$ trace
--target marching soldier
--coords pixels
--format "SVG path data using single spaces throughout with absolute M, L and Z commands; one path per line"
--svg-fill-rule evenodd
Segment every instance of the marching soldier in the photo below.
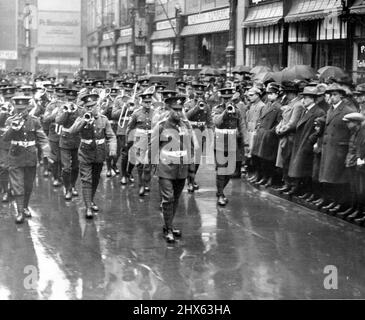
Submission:
M 31 213 L 28 206 L 33 188 L 33 184 L 36 176 L 37 156 L 37 145 L 40 145 L 45 156 L 49 158 L 50 152 L 49 143 L 40 123 L 39 119 L 28 114 L 31 107 L 30 102 L 30 97 L 14 97 L 15 115 L 7 120 L 6 125 L 8 129 L 3 136 L 4 141 L 10 141 L 11 145 L 9 153 L 9 174 L 11 187 L 13 192 L 16 204 L 16 224 L 24 223 L 24 217 L 31 218 Z
M 127 133 L 128 141 L 133 141 L 134 145 L 133 149 L 135 153 L 136 165 L 138 173 L 139 191 L 139 196 L 143 197 L 145 193 L 150 191 L 149 185 L 151 180 L 151 163 L 146 157 L 149 142 L 151 138 L 152 121 L 153 111 L 151 107 L 152 99 L 152 94 L 143 94 L 139 96 L 140 98 L 142 107 L 133 113 L 127 127 Z
M 149 151 L 153 164 L 158 164 L 157 174 L 159 178 L 160 196 L 162 200 L 161 204 L 165 225 L 163 228 L 165 238 L 168 243 L 175 243 L 175 237 L 181 237 L 181 231 L 173 227 L 173 222 L 177 209 L 180 197 L 185 185 L 187 177 L 194 178 L 195 170 L 191 152 L 194 146 L 193 136 L 193 132 L 189 122 L 184 119 L 182 111 L 184 102 L 186 98 L 181 96 L 175 97 L 166 99 L 165 102 L 171 109 L 170 116 L 154 127 Z M 165 148 L 167 144 L 173 148 Z
M 69 102 L 64 104 L 62 108 L 59 110 L 55 120 L 56 124 L 61 127 L 60 144 L 60 152 L 62 167 L 62 178 L 65 189 L 65 201 L 71 201 L 72 197 L 76 197 L 79 195 L 76 189 L 76 184 L 79 172 L 78 150 L 80 143 L 80 139 L 78 134 L 71 134 L 70 129 L 75 122 L 77 118 L 81 116 L 81 111 L 75 103 L 77 96 L 77 90 L 66 90 L 66 92 Z
M 245 125 L 239 110 L 233 103 L 229 101 L 233 94 L 233 88 L 220 89 L 222 101 L 224 102 L 213 109 L 213 120 L 215 127 L 215 150 L 216 166 L 217 202 L 219 206 L 226 206 L 227 202 L 227 199 L 224 194 L 224 189 L 228 184 L 236 168 L 238 158 L 239 158 L 242 148 L 244 148 L 245 142 L 244 137 Z M 228 153 L 228 158 L 224 155 Z
M 4 88 L 2 91 L 4 97 L 5 103 L 1 106 L 0 115 L 0 176 L 0 181 L 1 185 L 0 186 L 4 195 L 3 194 L 2 202 L 9 202 L 10 195 L 9 184 L 9 174 L 8 157 L 10 146 L 10 142 L 3 140 L 2 136 L 6 131 L 6 125 L 5 127 L 6 122 L 9 117 L 13 116 L 14 110 L 14 106 L 12 102 L 6 101 L 10 99 L 15 93 L 15 88 Z
M 112 110 L 112 120 L 117 121 L 117 131 L 118 147 L 121 151 L 121 184 L 126 185 L 128 181 L 134 182 L 132 175 L 132 171 L 134 167 L 132 163 L 129 162 L 129 152 L 134 142 L 128 142 L 127 135 L 127 126 L 131 116 L 135 109 L 135 105 L 134 101 L 131 101 L 129 96 L 124 96 L 124 99 L 118 99 L 115 103 Z
M 60 137 L 61 129 L 60 125 L 56 124 L 55 120 L 57 115 L 65 103 L 66 92 L 66 88 L 62 87 L 58 87 L 54 90 L 58 98 L 54 100 L 47 106 L 44 116 L 43 120 L 45 124 L 49 126 L 49 134 L 48 136 L 50 144 L 51 150 L 51 157 L 53 161 L 52 168 L 53 177 L 54 177 L 53 187 L 61 187 L 61 166 L 60 143 Z
M 70 135 L 79 134 L 81 139 L 78 155 L 80 166 L 80 172 L 82 187 L 83 198 L 86 208 L 86 219 L 93 219 L 93 213 L 99 211 L 99 207 L 95 204 L 94 199 L 100 179 L 104 161 L 106 160 L 106 151 L 108 146 L 110 156 L 116 156 L 117 141 L 115 135 L 107 118 L 99 113 L 97 103 L 100 95 L 92 94 L 83 97 L 84 115 L 78 118 L 70 129 Z
M 202 152 L 206 149 L 207 143 L 209 147 L 213 137 L 212 135 L 214 126 L 212 118 L 212 114 L 211 109 L 205 101 L 201 99 L 199 99 L 194 107 L 189 110 L 186 114 L 186 118 L 189 120 L 192 127 L 196 134 L 198 134 L 201 139 L 199 140 L 200 144 L 199 146 L 196 146 L 195 163 L 195 177 L 201 164 Z M 199 185 L 193 180 L 189 179 L 188 184 L 188 193 L 194 193 L 194 191 L 199 189 Z

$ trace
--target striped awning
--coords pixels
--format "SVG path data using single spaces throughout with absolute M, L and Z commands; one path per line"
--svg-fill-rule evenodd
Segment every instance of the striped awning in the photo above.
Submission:
M 300 0 L 294 2 L 288 14 L 285 18 L 285 22 L 293 22 L 323 19 L 332 14 L 338 14 L 342 9 L 341 0 Z
M 173 29 L 171 28 L 163 30 L 155 31 L 154 31 L 151 37 L 151 40 L 157 40 L 164 39 L 175 38 L 176 36 L 176 35 Z
M 356 0 L 353 5 L 350 9 L 350 13 L 353 14 L 365 14 L 365 0 Z
M 272 25 L 277 24 L 283 17 L 283 2 L 276 2 L 268 4 L 255 6 L 248 9 L 248 13 L 246 18 L 241 25 L 246 28 L 249 27 L 260 27 Z
M 206 34 L 220 32 L 229 31 L 229 27 L 230 23 L 229 20 L 219 20 L 221 21 L 217 21 L 208 23 L 192 25 L 185 26 L 183 30 L 182 31 L 181 36 L 186 36 L 202 34 Z

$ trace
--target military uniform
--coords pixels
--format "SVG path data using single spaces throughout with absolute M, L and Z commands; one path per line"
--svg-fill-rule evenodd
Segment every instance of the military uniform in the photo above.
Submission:
M 208 142 L 208 147 L 210 147 L 210 142 L 212 142 L 213 136 L 212 135 L 214 126 L 212 118 L 212 112 L 210 107 L 202 100 L 198 100 L 195 106 L 191 108 L 186 113 L 186 117 L 189 121 L 195 133 L 201 137 L 199 146 L 197 146 L 195 157 L 195 175 L 196 175 L 200 166 L 202 154 Z M 188 191 L 192 193 L 200 187 L 194 181 L 190 180 L 188 183 Z
M 65 103 L 62 97 L 53 101 L 47 106 L 44 116 L 43 120 L 47 127 L 49 125 L 49 131 L 48 138 L 50 143 L 51 151 L 51 158 L 53 162 L 52 167 L 52 171 L 54 179 L 53 187 L 60 187 L 61 169 L 61 165 L 60 142 L 61 126 L 57 124 L 55 120 L 58 112 L 62 108 Z M 65 92 L 65 88 L 60 87 L 55 89 L 56 93 L 62 96 Z
M 133 141 L 129 141 L 129 139 L 127 136 L 127 126 L 131 116 L 134 111 L 134 107 L 130 107 L 127 103 L 120 99 L 119 98 L 113 106 L 112 115 L 112 120 L 116 122 L 117 127 L 117 131 L 118 149 L 121 150 L 121 166 L 122 184 L 126 184 L 128 179 L 131 175 L 134 165 L 131 163 L 129 163 L 129 152 L 133 144 Z
M 84 117 L 78 117 L 70 129 L 70 134 L 74 135 L 79 134 L 81 141 L 78 154 L 78 158 L 80 163 L 80 172 L 83 196 L 86 208 L 86 215 L 88 219 L 93 217 L 92 211 L 98 211 L 98 209 L 94 202 L 94 199 L 100 179 L 104 161 L 106 160 L 107 148 L 108 147 L 112 156 L 116 154 L 117 143 L 115 135 L 107 118 L 100 113 L 91 124 L 87 122 Z M 92 94 L 83 97 L 84 104 L 84 108 L 96 106 L 98 95 Z
M 132 149 L 135 153 L 135 157 L 138 174 L 139 188 L 140 188 L 139 193 L 140 196 L 144 196 L 146 190 L 149 191 L 149 186 L 151 179 L 151 164 L 148 158 L 146 157 L 148 149 L 148 145 L 151 138 L 152 128 L 152 121 L 153 111 L 150 107 L 142 106 L 141 108 L 135 111 L 132 115 L 127 128 L 127 136 L 133 139 L 134 145 L 133 149 Z M 143 100 L 143 102 L 147 104 L 151 103 L 152 99 L 152 94 L 139 95 Z
M 216 179 L 218 204 L 222 206 L 226 206 L 227 200 L 224 194 L 224 190 L 236 169 L 237 160 L 240 156 L 242 148 L 244 148 L 245 141 L 244 138 L 245 124 L 238 108 L 232 104 L 234 112 L 230 113 L 226 110 L 226 104 L 221 104 L 213 109 L 213 120 L 215 127 L 215 148 L 216 168 L 217 172 Z M 225 99 L 229 99 L 233 94 L 232 90 L 222 89 L 224 94 L 220 95 Z M 228 160 L 224 155 L 228 153 Z
M 0 116 L 0 186 L 4 195 L 2 201 L 4 202 L 8 202 L 10 197 L 9 182 L 9 170 L 8 157 L 10 146 L 10 141 L 4 141 L 2 137 L 6 130 L 6 121 L 12 114 L 12 110 L 14 107 L 12 102 L 9 102 L 10 98 L 15 94 L 15 88 L 6 88 L 2 90 L 5 102 L 8 102 L 8 112 L 4 111 L 1 111 Z
M 28 207 L 30 198 L 33 188 L 33 184 L 36 176 L 37 154 L 37 145 L 40 144 L 44 154 L 47 158 L 50 154 L 50 149 L 48 140 L 42 128 L 40 121 L 36 117 L 30 116 L 27 112 L 23 112 L 22 120 L 24 123 L 19 130 L 15 130 L 12 126 L 12 122 L 16 119 L 17 115 L 12 117 L 7 120 L 6 125 L 9 129 L 4 133 L 3 140 L 11 143 L 9 154 L 9 172 L 10 182 L 17 206 L 17 213 L 16 222 L 21 224 L 24 220 L 24 215 L 29 218 L 31 215 Z M 23 97 L 18 97 L 13 99 L 16 107 L 21 107 L 28 106 L 29 98 Z
M 56 117 L 55 121 L 57 125 L 61 126 L 60 133 L 61 131 L 59 144 L 62 167 L 62 178 L 65 189 L 65 200 L 71 200 L 73 196 L 79 196 L 75 188 L 78 176 L 79 170 L 78 151 L 80 143 L 80 138 L 78 134 L 71 134 L 70 129 L 75 122 L 77 118 L 81 116 L 81 112 L 78 108 L 73 112 L 60 109 Z
M 188 121 L 184 120 L 181 116 L 177 122 L 170 117 L 157 124 L 153 130 L 151 142 L 151 146 L 149 146 L 149 152 L 152 154 L 151 159 L 153 164 L 158 164 L 157 174 L 159 178 L 159 188 L 161 200 L 161 204 L 165 225 L 164 229 L 167 242 L 175 242 L 175 236 L 181 235 L 181 232 L 173 227 L 173 220 L 176 213 L 180 197 L 184 187 L 187 178 L 194 175 L 195 169 L 192 159 L 192 151 L 194 144 L 192 140 L 193 134 L 192 129 Z M 167 105 L 174 109 L 182 112 L 183 104 L 185 98 L 177 96 L 173 98 L 169 98 L 165 101 Z M 166 145 L 171 146 L 173 150 L 167 149 Z

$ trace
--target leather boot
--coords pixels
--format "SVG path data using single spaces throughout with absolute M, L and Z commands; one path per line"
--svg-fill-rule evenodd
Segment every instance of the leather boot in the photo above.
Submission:
M 342 207 L 340 206 L 342 205 L 337 205 L 334 207 L 335 208 L 329 209 L 329 214 L 333 216 L 334 216 L 339 212 L 340 212 Z
M 361 226 L 365 226 L 365 216 L 362 217 L 354 220 L 354 222 L 355 224 Z
M 112 177 L 112 173 L 111 170 L 107 170 L 106 176 L 107 178 L 111 178 Z
M 173 233 L 171 229 L 168 229 L 167 233 L 164 236 L 167 243 L 175 243 L 175 238 Z
M 25 218 L 32 218 L 32 215 L 30 210 L 28 209 L 30 208 L 24 208 L 24 214 Z
M 66 190 L 65 197 L 64 197 L 66 201 L 71 201 L 72 199 L 72 191 L 70 190 Z
M 332 202 L 326 206 L 322 207 L 323 210 L 328 210 L 332 209 L 337 206 L 337 203 L 333 202 Z
M 53 187 L 57 188 L 61 186 L 61 182 L 57 179 L 55 179 L 53 183 Z
M 72 196 L 74 197 L 78 197 L 79 195 L 79 194 L 75 187 L 73 187 L 72 190 Z
M 266 178 L 262 178 L 258 183 L 258 184 L 263 186 L 264 185 L 267 183 L 267 179 Z
M 24 196 L 16 196 L 15 200 L 16 204 L 16 211 L 15 222 L 16 224 L 20 224 L 24 223 L 25 219 L 24 214 Z
M 115 164 L 112 168 L 112 169 L 115 173 L 116 175 L 120 175 L 120 171 Z
M 194 181 L 193 186 L 194 190 L 199 190 L 200 188 L 200 186 L 195 182 Z
M 92 219 L 94 218 L 93 211 L 91 208 L 87 208 L 86 210 L 86 214 L 85 215 L 87 219 Z
M 142 185 L 139 189 L 139 196 L 141 197 L 145 196 L 145 187 L 143 186 Z
M 2 201 L 4 203 L 8 203 L 10 199 L 9 191 L 6 191 L 3 196 Z
M 99 208 L 93 201 L 91 204 L 91 210 L 94 212 L 99 212 L 100 209 Z
M 354 208 L 352 207 L 346 210 L 341 212 L 337 212 L 336 215 L 339 218 L 344 219 L 350 215 L 354 212 Z
M 298 197 L 298 198 L 302 200 L 306 200 L 307 198 L 311 197 L 311 194 L 309 193 L 305 193 L 305 194 Z
M 225 196 L 219 196 L 217 202 L 218 205 L 223 207 L 226 206 L 227 203 L 224 197 Z
M 277 191 L 282 192 L 287 192 L 292 188 L 288 185 L 286 184 L 280 188 L 276 189 Z
M 182 237 L 182 233 L 181 230 L 178 229 L 174 227 L 172 227 L 172 232 L 174 236 L 178 238 L 181 237 Z M 168 231 L 166 227 L 163 227 L 163 233 L 166 234 L 168 233 Z
M 272 180 L 274 180 L 270 177 L 264 186 L 266 188 L 268 188 L 272 186 Z
M 312 194 L 306 199 L 304 200 L 309 203 L 309 202 L 313 202 L 315 200 L 316 196 L 313 194 Z
M 360 210 L 356 210 L 356 211 L 346 217 L 345 220 L 351 222 L 362 217 L 362 212 Z
M 119 182 L 123 185 L 127 185 L 128 181 L 127 182 L 127 177 L 123 176 L 121 179 L 121 182 Z

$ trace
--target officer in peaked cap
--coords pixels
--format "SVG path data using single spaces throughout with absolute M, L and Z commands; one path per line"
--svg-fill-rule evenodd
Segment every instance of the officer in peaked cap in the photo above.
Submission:
M 52 76 L 48 77 L 47 76 L 47 80 L 51 82 L 51 83 L 55 83 L 56 79 L 56 77 Z
M 124 82 L 122 83 L 123 89 L 127 92 L 131 92 L 135 86 L 135 83 L 131 82 L 130 82 L 126 81 L 128 82 Z
M 78 96 L 78 92 L 80 91 L 73 89 L 66 89 L 65 92 L 66 98 L 68 101 L 69 102 L 76 102 Z
M 134 148 L 131 150 L 135 153 L 132 158 L 136 160 L 136 166 L 138 174 L 139 192 L 139 196 L 143 197 L 146 193 L 150 191 L 151 171 L 151 163 L 147 158 L 148 144 L 151 138 L 152 127 L 153 109 L 151 108 L 152 104 L 152 93 L 139 94 L 140 103 L 141 107 L 133 113 L 127 127 L 127 134 L 128 140 L 134 144 Z
M 83 84 L 81 80 L 75 80 L 72 82 L 74 87 L 76 88 L 74 89 L 80 90 L 82 88 Z
M 165 90 L 161 92 L 162 96 L 162 97 L 164 100 L 168 98 L 172 98 L 177 96 L 179 94 L 175 91 L 171 90 Z
M 141 87 L 145 88 L 149 86 L 149 80 L 147 79 L 142 79 L 138 81 L 138 82 Z
M 109 88 L 112 86 L 113 82 L 111 79 L 107 79 L 103 81 L 103 83 L 104 87 Z
M 93 82 L 92 85 L 94 88 L 104 88 L 104 81 L 100 80 L 97 80 Z
M 97 104 L 100 95 L 90 94 L 82 98 L 84 109 L 84 115 L 77 118 L 70 130 L 70 134 L 79 134 L 81 141 L 78 154 L 78 158 L 80 163 L 80 172 L 83 198 L 86 209 L 86 218 L 92 219 L 95 212 L 99 211 L 99 207 L 95 204 L 94 199 L 100 179 L 104 161 L 106 160 L 107 150 L 109 150 L 109 156 L 115 157 L 117 152 L 117 141 L 108 119 L 99 112 Z
M 28 96 L 32 97 L 34 92 L 34 87 L 33 87 L 29 85 L 25 85 L 20 88 L 20 89 L 22 93 L 24 96 Z
M 15 94 L 15 87 L 8 87 L 0 90 L 2 92 L 5 102 L 3 106 L 2 104 L 2 109 L 0 113 L 0 186 L 2 189 L 4 194 L 3 195 L 2 202 L 8 202 L 10 198 L 9 179 L 9 170 L 8 157 L 10 146 L 10 142 L 3 141 L 2 135 L 7 130 L 5 126 L 6 122 L 9 117 L 13 116 L 14 112 L 14 103 L 10 100 Z
M 25 218 L 29 218 L 32 216 L 28 206 L 33 188 L 33 184 L 36 177 L 37 155 L 37 146 L 39 146 L 46 157 L 49 157 L 50 150 L 47 138 L 43 130 L 39 120 L 35 117 L 29 115 L 28 112 L 31 108 L 30 101 L 32 98 L 21 96 L 12 98 L 15 108 L 15 115 L 7 120 L 6 125 L 9 129 L 3 134 L 3 140 L 11 143 L 8 160 L 9 162 L 9 172 L 10 182 L 16 205 L 16 218 L 15 222 L 19 224 L 23 223 Z
M 166 90 L 166 86 L 161 84 L 155 84 L 156 92 L 158 92 L 158 93 L 163 91 Z
M 198 83 L 196 83 L 192 85 L 194 91 L 197 96 L 203 96 L 205 91 L 206 87 L 204 84 Z
M 189 177 L 193 178 L 195 170 L 192 151 L 195 143 L 192 129 L 188 121 L 184 119 L 183 112 L 183 106 L 187 97 L 181 96 L 176 96 L 165 100 L 171 111 L 166 119 L 158 123 L 153 130 L 151 142 L 151 146 L 148 153 L 152 153 L 153 158 L 151 158 L 152 164 L 157 164 L 157 174 L 159 178 L 159 187 L 161 202 L 161 206 L 164 219 L 164 225 L 163 230 L 165 238 L 168 243 L 174 243 L 176 237 L 181 237 L 181 231 L 173 226 L 174 218 L 177 210 L 180 197 L 185 185 L 186 179 Z M 174 146 L 173 150 L 165 148 L 166 144 Z M 168 139 L 162 138 L 164 135 L 168 135 Z M 152 152 L 151 148 L 160 148 Z

